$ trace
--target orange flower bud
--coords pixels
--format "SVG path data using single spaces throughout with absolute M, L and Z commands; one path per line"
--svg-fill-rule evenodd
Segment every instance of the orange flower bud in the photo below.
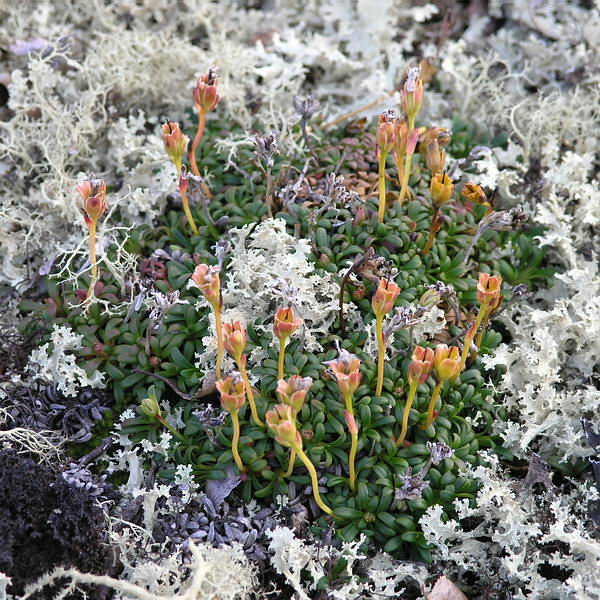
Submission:
M 491 276 L 486 273 L 480 273 L 477 288 L 477 298 L 482 308 L 482 309 L 495 310 L 499 305 L 502 299 L 501 292 L 502 278 L 499 276 Z
M 240 362 L 247 343 L 246 331 L 239 321 L 232 323 L 225 323 L 223 326 L 223 338 L 224 346 L 228 353 L 233 357 L 236 362 Z
M 396 129 L 395 117 L 387 111 L 384 111 L 379 117 L 379 123 L 376 132 L 376 141 L 378 149 L 381 154 L 387 155 L 392 149 L 395 143 Z
M 408 379 L 410 384 L 418 383 L 421 384 L 426 381 L 433 366 L 434 352 L 431 348 L 425 348 L 417 345 L 412 356 L 412 360 L 408 368 Z
M 489 206 L 489 202 L 487 197 L 483 189 L 478 185 L 469 181 L 468 183 L 465 183 L 461 191 L 461 195 L 465 200 L 474 204 Z
M 449 347 L 443 343 L 435 347 L 434 364 L 436 375 L 440 381 L 444 381 L 453 379 L 460 373 L 460 353 L 458 347 Z
M 217 266 L 209 266 L 205 264 L 200 264 L 195 269 L 191 277 L 192 280 L 201 291 L 208 302 L 214 307 L 218 307 L 220 304 L 220 279 L 219 274 L 220 268 Z
M 406 120 L 403 118 L 397 119 L 394 123 L 395 130 L 394 133 L 394 152 L 397 158 L 401 158 L 406 152 L 407 145 L 408 141 L 408 126 Z
M 292 407 L 280 404 L 275 406 L 273 410 L 268 411 L 265 416 L 266 422 L 275 434 L 275 440 L 285 447 L 302 447 L 302 438 L 295 425 L 295 419 L 292 413 Z
M 452 179 L 445 174 L 440 174 L 438 173 L 432 177 L 430 185 L 430 191 L 434 204 L 441 206 L 449 201 L 453 192 L 453 184 Z
M 379 285 L 375 293 L 372 298 L 372 308 L 376 316 L 380 317 L 389 313 L 393 308 L 395 302 L 401 290 L 394 282 L 388 279 L 381 278 L 379 281 Z
M 445 151 L 441 149 L 437 140 L 434 140 L 427 143 L 424 147 L 424 153 L 427 166 L 433 175 L 440 174 L 444 171 L 446 156 Z
M 401 95 L 401 106 L 404 113 L 410 118 L 414 119 L 419 111 L 421 107 L 423 99 L 423 83 L 420 77 L 420 67 L 414 67 L 409 69 L 406 81 L 400 93 Z
M 343 395 L 354 393 L 360 384 L 362 377 L 360 370 L 361 362 L 356 356 L 350 353 L 345 350 L 341 350 L 338 359 L 326 362 L 336 379 L 340 393 Z
M 106 185 L 104 180 L 92 178 L 86 180 L 76 187 L 83 200 L 83 208 L 85 224 L 89 226 L 93 222 L 97 222 L 107 209 L 106 198 Z
M 180 170 L 183 157 L 186 152 L 189 138 L 183 134 L 178 123 L 172 121 L 168 121 L 162 125 L 163 139 L 165 150 L 172 163 Z
M 355 420 L 354 416 L 350 411 L 346 410 L 344 413 L 346 424 L 348 428 L 349 433 L 354 434 L 358 434 L 358 427 Z
M 217 92 L 217 76 L 216 69 L 211 67 L 206 75 L 203 75 L 198 78 L 196 86 L 193 91 L 193 96 L 197 111 L 209 112 L 214 109 L 219 102 L 220 98 Z
M 298 375 L 293 375 L 288 380 L 280 379 L 276 389 L 276 393 L 281 403 L 291 407 L 294 418 L 303 407 L 307 394 L 313 382 L 312 378 L 308 377 L 302 377 Z
M 273 329 L 273 333 L 281 343 L 295 332 L 302 324 L 303 320 L 299 318 L 297 319 L 294 318 L 294 312 L 292 307 L 278 309 L 276 312 Z
M 238 412 L 243 406 L 245 402 L 245 393 L 244 384 L 240 374 L 235 371 L 232 375 L 223 380 L 216 381 L 216 386 L 221 396 L 221 405 L 224 411 L 230 413 Z

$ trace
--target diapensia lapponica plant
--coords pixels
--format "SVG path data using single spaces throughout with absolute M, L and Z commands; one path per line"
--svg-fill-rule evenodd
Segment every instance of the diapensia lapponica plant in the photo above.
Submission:
M 493 433 L 496 421 L 504 417 L 481 374 L 479 356 L 490 351 L 502 338 L 493 329 L 494 316 L 522 294 L 510 292 L 516 285 L 545 279 L 540 256 L 531 241 L 536 231 L 517 231 L 523 213 L 497 210 L 485 190 L 473 182 L 449 178 L 445 165 L 456 151 L 450 130 L 418 123 L 426 88 L 417 68 L 410 70 L 402 90 L 402 106 L 386 111 L 370 131 L 357 123 L 325 133 L 319 122 L 312 122 L 310 157 L 269 154 L 269 182 L 265 181 L 260 133 L 239 153 L 236 171 L 225 170 L 226 160 L 214 144 L 223 129 L 218 117 L 218 79 L 214 68 L 200 78 L 192 95 L 199 121 L 161 125 L 167 159 L 177 167 L 179 202 L 168 206 L 154 227 L 136 227 L 125 246 L 139 257 L 138 268 L 119 286 L 109 270 L 82 272 L 77 284 L 96 291 L 85 310 L 73 300 L 82 294 L 49 278 L 46 316 L 50 324 L 67 324 L 83 337 L 77 361 L 88 373 L 103 371 L 116 401 L 97 428 L 96 441 L 112 429 L 125 408 L 137 407 L 119 426 L 134 441 L 172 438 L 165 452 L 154 457 L 162 479 L 173 478 L 178 465 L 190 465 L 197 484 L 235 478 L 232 502 L 305 502 L 315 529 L 333 526 L 346 541 L 363 535 L 390 552 L 428 560 L 429 550 L 417 521 L 432 504 L 441 504 L 446 514 L 453 514 L 455 498 L 473 498 L 478 485 L 465 475 L 465 463 L 478 464 L 478 449 L 499 447 Z M 255 308 L 247 296 L 262 295 L 265 282 L 241 291 L 244 282 L 279 266 L 259 263 L 266 233 L 289 236 L 268 251 L 307 259 L 312 274 L 323 282 L 322 290 L 307 288 L 309 278 L 292 270 L 275 278 L 268 307 Z M 92 178 L 79 186 L 82 197 L 105 201 L 107 186 Z M 133 296 L 129 310 L 107 314 L 103 307 L 120 303 Z M 317 326 L 320 299 L 327 307 L 328 327 Z M 86 216 L 93 223 L 102 216 L 93 201 Z M 497 251 L 507 246 L 516 253 L 509 264 Z M 211 171 L 210 191 L 198 173 Z M 234 243 L 239 231 L 245 231 L 242 244 Z M 269 149 L 275 146 L 274 133 L 269 133 Z M 241 267 L 240 256 L 253 263 Z M 264 237 L 253 247 L 254 235 Z M 395 167 L 386 164 L 391 153 Z

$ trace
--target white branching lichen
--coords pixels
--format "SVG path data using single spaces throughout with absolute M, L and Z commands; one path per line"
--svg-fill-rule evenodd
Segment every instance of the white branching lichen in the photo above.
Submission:
M 83 369 L 76 364 L 76 357 L 73 352 L 81 348 L 83 336 L 75 333 L 67 326 L 54 325 L 49 342 L 32 351 L 29 362 L 28 371 L 48 382 L 56 385 L 58 390 L 66 396 L 74 397 L 82 387 L 104 387 L 104 375 L 97 370 L 90 379 Z

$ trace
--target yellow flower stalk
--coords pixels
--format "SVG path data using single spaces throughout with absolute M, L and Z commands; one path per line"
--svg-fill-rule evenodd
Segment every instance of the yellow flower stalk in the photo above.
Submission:
M 178 123 L 172 121 L 168 121 L 162 125 L 164 147 L 166 153 L 177 169 L 177 175 L 184 213 L 188 223 L 194 234 L 198 235 L 199 231 L 193 218 L 189 205 L 187 194 L 188 181 L 183 170 L 182 160 L 189 142 L 189 138 L 183 134 Z
M 414 351 L 408 369 L 409 393 L 404 408 L 401 432 L 396 441 L 396 446 L 399 447 L 403 444 L 407 434 L 410 411 L 416 392 L 418 385 L 424 383 L 428 377 L 433 365 L 434 354 L 433 349 L 417 346 Z
M 245 393 L 243 381 L 239 373 L 235 372 L 224 380 L 217 381 L 216 386 L 221 396 L 221 405 L 224 411 L 228 412 L 231 416 L 233 429 L 232 444 L 231 448 L 234 460 L 241 474 L 247 470 L 243 464 L 238 449 L 240 435 L 239 412 L 245 402 Z
M 281 404 L 286 405 L 291 407 L 292 418 L 296 419 L 299 412 L 302 408 L 309 390 L 313 382 L 312 378 L 308 377 L 302 377 L 298 375 L 294 375 L 287 380 L 280 379 L 277 386 L 276 393 Z M 281 476 L 285 478 L 292 474 L 296 458 L 296 451 L 291 447 L 287 469 Z
M 435 347 L 433 363 L 437 381 L 428 406 L 427 418 L 425 424 L 421 426 L 421 429 L 426 429 L 433 424 L 435 417 L 435 407 L 445 382 L 456 378 L 460 371 L 459 349 L 456 347 L 449 347 L 443 343 Z
M 284 378 L 285 347 L 288 339 L 303 323 L 302 319 L 294 317 L 294 312 L 292 307 L 277 309 L 275 316 L 273 330 L 274 336 L 278 339 L 279 343 L 278 373 L 277 378 L 279 380 Z
M 85 223 L 88 228 L 89 238 L 89 256 L 91 268 L 91 278 L 85 303 L 89 304 L 94 296 L 94 290 L 99 278 L 99 270 L 97 265 L 96 248 L 96 241 L 97 223 L 106 211 L 107 207 L 106 200 L 106 185 L 104 180 L 94 178 L 92 174 L 90 179 L 86 180 L 76 187 L 83 200 L 83 214 Z
M 302 438 L 296 428 L 295 419 L 292 414 L 292 407 L 286 405 L 280 404 L 275 406 L 273 410 L 268 411 L 266 415 L 266 420 L 270 428 L 275 434 L 275 438 L 282 446 L 291 448 L 301 460 L 309 472 L 314 499 L 318 506 L 328 515 L 334 516 L 333 511 L 325 503 L 322 499 L 319 492 L 318 476 L 315 468 L 310 459 L 303 450 Z
M 247 361 L 247 357 L 244 353 L 247 341 L 246 331 L 239 321 L 235 321 L 237 322 L 224 324 L 224 346 L 227 351 L 232 357 L 236 363 L 242 378 L 250 407 L 253 420 L 260 428 L 265 426 L 259 417 L 251 384 L 249 380 L 246 367 Z
M 326 363 L 336 380 L 341 395 L 342 395 L 345 407 L 345 418 L 351 437 L 351 447 L 348 460 L 349 470 L 349 487 L 353 492 L 356 488 L 356 480 L 355 459 L 357 451 L 358 441 L 358 429 L 353 412 L 353 395 L 360 384 L 362 378 L 362 374 L 360 370 L 361 362 L 357 357 L 342 349 L 338 358 L 339 359 L 330 361 Z
M 195 269 L 191 277 L 192 280 L 212 307 L 215 318 L 215 330 L 217 346 L 216 375 L 217 379 L 221 379 L 221 369 L 223 357 L 222 305 L 222 299 L 220 287 L 220 267 L 216 266 L 209 266 L 205 264 L 200 264 Z
M 378 345 L 378 360 L 376 394 L 377 396 L 381 395 L 383 386 L 386 346 L 383 329 L 383 321 L 385 316 L 393 309 L 395 301 L 401 290 L 394 282 L 389 279 L 380 278 L 378 288 L 373 296 L 371 304 L 376 318 L 376 334 Z
M 473 341 L 482 323 L 486 322 L 490 314 L 497 309 L 502 300 L 501 292 L 502 278 L 499 276 L 491 276 L 486 273 L 480 273 L 477 289 L 477 296 L 480 306 L 476 319 L 465 335 L 464 345 L 460 363 L 459 374 L 463 370 L 470 352 Z

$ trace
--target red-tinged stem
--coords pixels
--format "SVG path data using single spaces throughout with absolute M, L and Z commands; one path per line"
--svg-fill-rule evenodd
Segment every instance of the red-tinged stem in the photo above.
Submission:
M 435 238 L 436 233 L 437 221 L 439 214 L 439 206 L 434 205 L 434 207 L 431 224 L 429 235 L 427 242 L 425 246 L 421 252 L 423 255 L 427 255 L 431 249 L 433 245 Z
M 378 358 L 377 377 L 376 396 L 380 396 L 382 392 L 384 375 L 385 352 L 386 352 L 383 330 L 383 321 L 384 315 L 380 315 L 376 317 L 376 334 L 378 345 Z
M 191 147 L 189 154 L 189 160 L 192 172 L 195 176 L 199 176 L 199 172 L 196 161 L 196 151 L 203 135 L 204 130 L 206 121 L 206 115 L 203 110 L 199 110 L 198 117 L 198 127 L 197 132 Z
M 383 223 L 385 218 L 386 198 L 386 192 L 385 169 L 387 156 L 387 152 L 380 152 L 379 163 L 379 197 L 378 218 L 378 222 Z

